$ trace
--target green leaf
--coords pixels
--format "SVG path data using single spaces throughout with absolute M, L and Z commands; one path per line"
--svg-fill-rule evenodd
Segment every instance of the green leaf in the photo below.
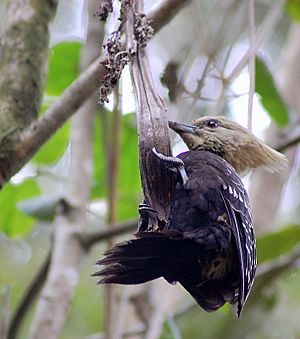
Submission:
M 121 221 L 137 216 L 138 205 L 141 201 L 141 186 L 138 159 L 138 144 L 135 118 L 136 120 L 135 114 L 127 114 L 122 117 L 122 124 L 121 145 L 120 152 L 121 156 L 120 165 L 120 173 L 118 185 L 119 189 L 118 206 L 118 220 Z
M 300 1 L 298 0 L 289 0 L 286 2 L 285 9 L 287 13 L 292 19 L 296 21 L 300 21 Z
M 260 95 L 260 101 L 262 105 L 268 113 L 273 121 L 281 127 L 287 125 L 289 121 L 288 109 L 281 97 L 278 91 L 276 86 L 272 75 L 263 59 L 259 57 L 256 57 L 255 68 L 255 91 Z
M 267 261 L 272 260 L 278 257 L 291 251 L 294 247 L 300 243 L 300 225 L 292 225 L 282 229 L 276 232 L 272 232 L 258 237 L 257 242 L 258 262 L 261 263 Z
M 34 155 L 33 161 L 39 164 L 48 165 L 53 164 L 59 160 L 63 155 L 69 143 L 70 133 L 70 122 L 67 122 L 51 137 L 47 143 L 43 145 L 39 151 Z
M 79 67 L 81 44 L 77 42 L 66 42 L 55 45 L 50 51 L 49 66 L 48 78 L 46 86 L 46 94 L 54 96 L 59 96 L 64 91 L 66 87 L 70 85 L 76 78 L 79 74 Z
M 16 236 L 23 235 L 29 232 L 32 228 L 35 222 L 35 219 L 26 215 L 20 211 L 17 207 L 17 203 L 22 200 L 29 198 L 40 193 L 38 187 L 33 179 L 24 181 L 20 184 L 16 185 L 9 183 L 4 186 L 0 193 L 0 207 L 1 211 L 0 216 L 0 230 L 4 232 L 9 236 Z

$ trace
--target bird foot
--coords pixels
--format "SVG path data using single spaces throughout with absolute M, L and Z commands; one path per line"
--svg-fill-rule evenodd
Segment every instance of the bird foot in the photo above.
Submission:
M 139 209 L 140 219 L 138 223 L 138 232 L 143 232 L 148 230 L 149 228 L 149 222 L 152 217 L 156 218 L 158 217 L 158 213 L 157 211 L 146 204 L 143 203 L 139 205 Z
M 140 204 L 139 205 L 139 212 L 141 216 L 146 213 L 153 213 L 157 214 L 158 213 L 157 211 L 146 204 L 144 203 Z
M 176 157 L 166 156 L 161 153 L 157 152 L 157 151 L 154 146 L 152 149 L 152 151 L 157 158 L 162 161 L 165 162 L 168 169 L 174 171 L 178 171 L 181 177 L 183 182 L 183 186 L 185 186 L 188 180 L 188 177 L 186 171 L 185 172 L 184 162 L 180 159 Z

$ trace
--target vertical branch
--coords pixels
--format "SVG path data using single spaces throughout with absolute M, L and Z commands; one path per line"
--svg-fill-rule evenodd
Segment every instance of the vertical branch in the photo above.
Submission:
M 111 228 L 116 223 L 117 219 L 117 199 L 118 191 L 117 189 L 119 169 L 120 149 L 121 121 L 122 113 L 120 95 L 120 86 L 114 91 L 114 101 L 113 118 L 108 149 L 107 183 L 108 183 L 107 191 L 108 197 L 108 224 Z M 109 284 L 106 288 L 106 339 L 116 339 L 116 330 L 114 318 L 115 318 L 117 302 L 116 297 L 116 288 Z M 112 248 L 113 240 L 111 237 L 108 241 L 108 246 Z
M 252 117 L 253 103 L 253 99 L 255 87 L 255 21 L 254 4 L 254 0 L 248 0 L 248 29 L 250 45 L 249 69 L 250 81 L 249 89 L 248 102 L 248 121 L 247 125 L 249 130 L 251 131 L 252 129 Z
M 10 322 L 8 332 L 7 339 L 13 339 L 17 338 L 18 334 L 26 315 L 32 306 L 41 290 L 44 283 L 49 269 L 52 249 L 50 248 L 46 258 L 39 269 L 36 273 L 29 285 L 25 291 L 23 296 L 13 314 Z
M 85 248 L 76 235 L 80 231 L 85 227 L 86 220 L 85 216 L 86 206 L 89 198 L 93 168 L 92 157 L 92 142 L 94 113 L 96 109 L 96 98 L 90 98 L 80 109 L 74 117 L 71 135 L 71 159 L 69 176 L 67 184 L 64 202 L 61 205 L 54 222 L 54 233 L 53 252 L 47 280 L 39 298 L 37 308 L 31 326 L 29 337 L 33 339 L 43 338 L 52 339 L 58 338 L 63 327 L 68 313 L 68 309 L 78 283 L 80 266 L 82 260 L 86 254 L 87 249 Z M 87 44 L 82 56 L 82 68 L 85 68 L 98 53 L 94 39 L 87 39 Z M 89 26 L 89 35 L 96 36 Z M 99 36 L 99 23 L 97 29 Z
M 139 141 L 139 161 L 141 174 L 141 178 L 145 202 L 158 212 L 158 220 L 153 222 L 153 227 L 158 227 L 159 220 L 165 222 L 168 220 L 169 208 L 168 203 L 170 196 L 170 189 L 171 185 L 170 176 L 167 170 L 152 154 L 152 148 L 154 147 L 160 152 L 167 155 L 170 155 L 170 147 L 168 129 L 166 117 L 166 110 L 162 101 L 155 89 L 146 53 L 146 49 L 144 49 L 145 41 L 137 41 L 141 36 L 144 37 L 146 28 L 143 24 L 137 22 L 138 15 L 142 13 L 143 9 L 143 0 L 131 1 L 131 5 L 126 5 L 126 21 L 125 25 L 127 44 L 127 50 L 135 52 L 134 58 L 130 68 L 131 74 L 137 106 L 137 122 Z
M 6 286 L 3 296 L 2 305 L 1 309 L 2 309 L 0 316 L 0 339 L 6 339 L 7 337 L 8 330 L 9 314 L 9 303 L 10 287 L 8 286 Z
M 108 216 L 108 224 L 115 224 L 117 221 L 117 203 L 116 205 L 117 197 L 117 187 L 119 170 L 120 148 L 121 124 L 122 111 L 121 108 L 121 102 L 120 85 L 115 91 L 114 98 L 113 119 L 110 136 L 111 136 L 109 150 L 108 171 L 107 175 L 108 181 L 108 203 L 109 207 Z
M 279 0 L 274 3 L 262 22 L 261 26 L 258 30 L 255 41 L 254 50 L 257 51 L 261 45 L 270 34 L 280 19 L 282 12 L 282 8 L 286 0 Z M 228 76 L 227 75 L 226 81 L 232 83 L 241 72 L 247 64 L 250 56 L 250 47 L 241 59 Z

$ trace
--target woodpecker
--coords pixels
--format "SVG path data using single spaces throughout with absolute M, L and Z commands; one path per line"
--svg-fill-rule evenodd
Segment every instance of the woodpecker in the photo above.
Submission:
M 147 231 L 148 216 L 152 218 L 156 211 L 150 207 L 142 205 L 141 212 L 141 225 L 135 239 L 119 244 L 105 253 L 105 257 L 97 262 L 102 268 L 95 275 L 100 277 L 100 284 L 112 283 L 121 284 L 139 284 L 162 277 L 170 283 L 180 283 L 203 309 L 210 312 L 218 309 L 227 302 L 237 305 L 237 316 L 241 314 L 254 280 L 256 268 L 256 244 L 248 196 L 239 175 L 255 168 L 261 167 L 271 172 L 276 172 L 287 165 L 286 157 L 264 144 L 251 133 L 238 124 L 224 117 L 204 117 L 193 121 L 190 125 L 170 121 L 168 125 L 180 135 L 190 150 L 176 157 L 167 157 L 154 151 L 155 155 L 173 172 L 175 186 L 171 194 L 170 219 L 167 225 L 160 231 Z
M 223 116 L 216 116 L 214 117 L 206 116 L 192 121 L 190 125 L 176 122 L 169 121 L 169 127 L 179 134 L 190 150 L 204 150 L 212 152 L 220 156 L 224 159 L 241 175 L 245 174 L 253 169 L 261 167 L 272 173 L 277 172 L 287 166 L 288 162 L 285 156 L 265 144 L 250 132 L 239 124 Z
M 154 152 L 159 158 L 172 172 L 175 184 L 174 189 L 171 193 L 170 214 L 169 222 L 162 231 L 138 232 L 133 239 L 116 245 L 106 253 L 103 259 L 96 263 L 101 266 L 101 270 L 93 275 L 100 277 L 99 284 L 139 284 L 162 277 L 172 284 L 177 282 L 183 286 L 203 309 L 208 312 L 215 311 L 227 302 L 237 305 L 237 315 L 240 315 L 253 283 L 256 269 L 256 245 L 247 193 L 239 176 L 231 165 L 213 148 L 205 150 L 191 150 L 180 155 L 176 158 L 164 156 Z

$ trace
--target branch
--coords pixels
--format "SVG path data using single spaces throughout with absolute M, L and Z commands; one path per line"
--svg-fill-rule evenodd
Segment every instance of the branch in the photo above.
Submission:
M 10 0 L 8 4 L 7 12 L 4 18 L 3 31 L 1 38 L 0 79 L 0 139 L 1 141 L 15 131 L 19 131 L 30 124 L 37 116 L 41 95 L 43 90 L 42 85 L 45 76 L 44 71 L 48 56 L 49 30 L 49 25 L 56 11 L 56 1 L 45 0 L 43 6 L 34 6 L 30 0 Z
M 9 286 L 5 286 L 4 292 L 3 295 L 3 299 L 1 303 L 2 305 L 0 315 L 0 339 L 6 339 L 7 337 L 8 329 L 9 309 L 9 304 L 10 288 Z
M 252 130 L 252 119 L 253 103 L 253 99 L 255 88 L 255 13 L 254 0 L 248 0 L 248 26 L 250 45 L 249 69 L 250 78 L 250 82 L 248 100 L 248 122 L 247 126 L 250 131 Z
M 108 226 L 111 230 L 113 228 L 117 218 L 117 208 L 118 182 L 120 158 L 120 148 L 121 126 L 121 119 L 122 117 L 120 92 L 121 90 L 121 82 L 114 90 L 114 100 L 113 119 L 108 147 L 108 162 L 107 171 L 108 185 L 107 189 L 108 195 Z M 106 308 L 106 339 L 119 339 L 118 332 L 119 329 L 115 326 L 115 315 L 118 307 L 116 295 L 116 288 L 112 285 L 105 286 Z M 110 236 L 107 243 L 110 249 L 113 245 L 113 240 Z
M 150 20 L 152 20 L 151 26 L 153 27 L 155 35 L 161 28 L 162 28 L 170 22 L 182 8 L 192 2 L 192 0 L 162 0 L 158 6 L 154 6 L 156 7 L 148 13 L 147 16 Z
M 111 229 L 101 230 L 92 232 L 88 232 L 84 230 L 82 231 L 77 232 L 76 235 L 82 244 L 85 248 L 89 249 L 94 245 L 99 242 L 106 240 L 113 237 L 122 235 L 126 233 L 131 232 L 137 229 L 138 219 L 132 219 L 134 220 L 129 220 L 125 222 L 113 225 L 112 225 Z
M 283 137 L 281 137 L 280 143 L 279 143 L 273 147 L 280 152 L 282 152 L 293 146 L 297 145 L 300 141 L 300 126 L 298 126 L 295 128 L 287 135 Z
M 23 166 L 54 133 L 66 122 L 97 88 L 100 79 L 104 74 L 103 67 L 98 66 L 107 58 L 103 56 L 94 61 L 64 92 L 61 96 L 43 115 L 35 121 L 20 135 L 15 135 L 17 142 L 5 155 L 1 162 L 8 161 L 9 158 L 14 160 L 10 167 L 5 169 L 5 172 L 1 173 L 0 178 L 0 187 Z M 170 0 L 163 3 L 150 13 L 149 19 L 153 20 L 152 24 L 156 29 L 155 34 L 173 18 L 174 14 L 178 12 L 182 7 L 188 4 L 191 0 Z M 122 48 L 125 49 L 125 43 Z
M 130 66 L 131 75 L 137 106 L 136 110 L 137 114 L 137 121 L 139 144 L 139 161 L 142 185 L 145 203 L 155 209 L 158 213 L 158 219 L 164 222 L 168 221 L 169 208 L 168 204 L 171 184 L 169 172 L 153 155 L 152 150 L 154 146 L 160 152 L 166 155 L 170 155 L 170 146 L 167 119 L 165 106 L 156 91 L 149 65 L 145 47 L 146 42 L 145 37 L 147 37 L 150 31 L 147 21 L 143 21 L 143 18 L 139 16 L 143 11 L 143 0 L 133 1 L 133 5 L 126 5 L 126 18 L 125 27 L 127 43 L 127 51 L 134 51 L 134 59 Z M 154 228 L 159 227 L 157 219 L 150 222 Z
M 114 99 L 113 120 L 109 137 L 110 137 L 108 146 L 107 175 L 106 173 L 108 188 L 107 186 L 108 196 L 108 224 L 114 225 L 116 223 L 117 215 L 118 182 L 120 159 L 120 149 L 121 127 L 121 120 L 122 116 L 121 105 L 121 86 L 117 87 L 114 94 Z
M 49 269 L 51 257 L 51 250 L 50 250 L 43 262 L 42 265 L 27 288 L 21 300 L 13 314 L 9 326 L 8 332 L 7 339 L 13 339 L 17 338 L 20 327 L 25 317 L 32 305 L 40 291 L 46 279 L 47 274 Z
M 12 0 L 7 3 L 7 11 L 3 25 L 3 31 L 1 36 L 0 59 L 0 187 L 5 181 L 8 174 L 9 178 L 15 171 L 15 159 L 12 153 L 15 141 L 18 137 L 21 130 L 28 127 L 37 117 L 42 95 L 46 66 L 48 58 L 49 25 L 56 11 L 57 1 L 45 0 L 42 5 L 34 5 L 31 0 Z
M 260 28 L 256 34 L 255 44 L 254 49 L 254 53 L 258 50 L 261 45 L 270 34 L 279 20 L 281 16 L 282 10 L 285 0 L 278 0 L 272 7 L 266 16 Z M 225 79 L 227 83 L 232 83 L 245 67 L 248 61 L 251 54 L 251 46 L 230 74 Z

